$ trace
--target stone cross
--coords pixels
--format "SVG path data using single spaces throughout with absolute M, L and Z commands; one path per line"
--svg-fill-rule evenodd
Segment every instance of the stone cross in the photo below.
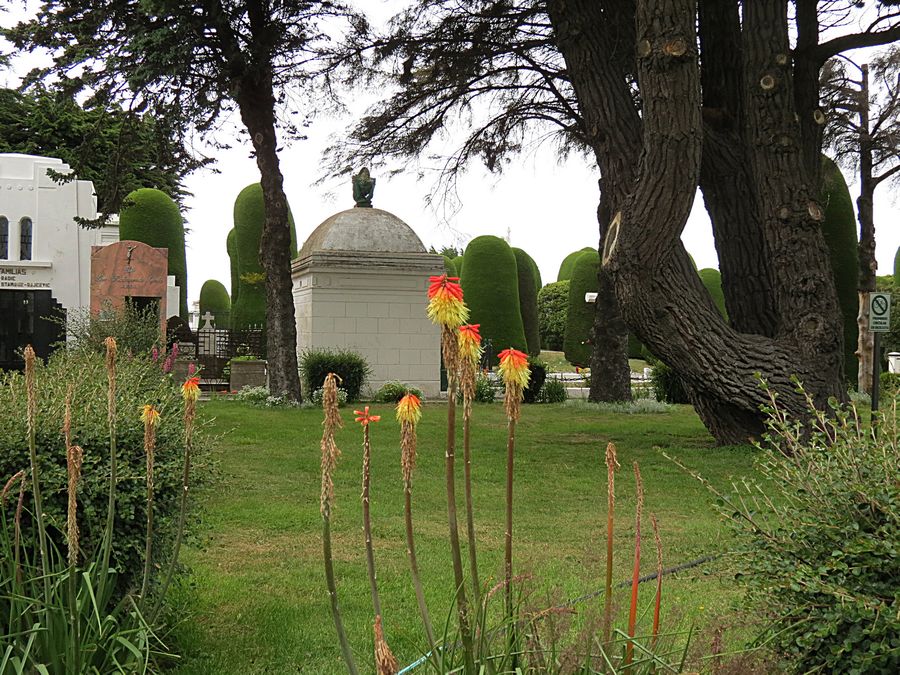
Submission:
M 199 330 L 205 331 L 209 331 L 214 329 L 212 323 L 215 318 L 208 310 L 200 317 L 203 322 Z

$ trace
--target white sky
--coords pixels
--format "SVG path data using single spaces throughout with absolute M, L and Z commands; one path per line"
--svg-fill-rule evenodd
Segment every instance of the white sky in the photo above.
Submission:
M 586 246 L 596 246 L 598 237 L 596 217 L 598 173 L 592 163 L 578 155 L 560 163 L 549 144 L 517 158 L 500 176 L 491 175 L 475 164 L 458 183 L 459 210 L 451 215 L 428 206 L 425 197 L 434 186 L 429 177 L 418 183 L 414 171 L 392 177 L 372 172 L 378 181 L 373 205 L 395 213 L 415 230 L 426 246 L 463 245 L 479 234 L 509 235 L 511 245 L 524 249 L 538 262 L 544 283 L 555 281 L 559 265 L 566 254 Z M 193 195 L 186 202 L 185 216 L 190 228 L 187 240 L 188 300 L 196 300 L 204 280 L 215 279 L 230 287 L 229 261 L 224 243 L 233 223 L 233 201 L 242 188 L 260 179 L 247 139 L 235 139 L 231 150 L 214 152 L 219 175 L 205 170 L 188 177 L 184 184 Z M 317 225 L 335 212 L 353 206 L 349 180 L 316 187 L 312 184 L 321 177 L 322 154 L 330 135 L 343 129 L 353 118 L 338 119 L 319 118 L 306 132 L 310 140 L 291 143 L 279 153 L 286 191 L 296 224 L 298 240 L 301 244 Z M 876 190 L 875 213 L 879 274 L 891 274 L 894 255 L 900 243 L 900 206 L 886 184 Z M 682 238 L 699 268 L 718 266 L 710 225 L 699 195 Z M 0 84 L 13 87 L 26 66 L 21 61 L 14 64 L 13 72 L 0 73 Z M 403 4 L 402 0 L 393 0 L 376 6 L 380 16 Z M 16 7 L 0 18 L 7 25 L 26 11 Z M 365 98 L 366 92 L 352 92 L 352 100 Z M 855 200 L 859 189 L 847 176 Z

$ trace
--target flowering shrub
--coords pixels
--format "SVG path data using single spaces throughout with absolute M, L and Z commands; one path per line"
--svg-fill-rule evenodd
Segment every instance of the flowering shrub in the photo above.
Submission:
M 323 403 L 323 398 L 324 388 L 317 388 L 310 396 L 310 402 L 316 407 L 321 407 Z M 338 406 L 342 407 L 348 403 L 348 394 L 344 389 L 338 388 L 337 391 L 337 396 Z
M 420 400 L 424 398 L 422 392 L 417 388 L 411 387 L 400 381 L 388 381 L 383 384 L 373 397 L 374 402 L 398 403 L 405 395 L 410 393 L 416 396 Z M 321 400 L 317 403 L 321 405 Z

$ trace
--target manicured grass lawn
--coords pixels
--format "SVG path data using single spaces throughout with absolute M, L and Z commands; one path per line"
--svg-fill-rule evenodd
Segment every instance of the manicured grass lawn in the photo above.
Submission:
M 321 556 L 321 519 L 319 513 L 321 411 L 254 408 L 238 402 L 216 400 L 202 405 L 203 418 L 213 419 L 223 480 L 195 497 L 203 506 L 201 545 L 188 547 L 182 558 L 191 571 L 173 598 L 189 614 L 175 632 L 184 658 L 178 674 L 345 673 L 329 610 Z M 675 407 L 671 412 L 652 415 L 625 415 L 559 406 L 526 406 L 517 434 L 514 568 L 534 574 L 535 605 L 573 598 L 601 588 L 605 566 L 606 471 L 602 455 L 608 440 L 617 442 L 622 469 L 617 476 L 616 580 L 631 577 L 635 485 L 630 464 L 639 460 L 645 485 L 645 542 L 651 542 L 649 512 L 659 517 L 666 566 L 727 550 L 730 538 L 705 489 L 659 454 L 664 448 L 720 485 L 727 485 L 730 477 L 750 473 L 754 451 L 749 447 L 718 449 L 689 407 Z M 373 426 L 372 511 L 377 564 L 387 639 L 403 665 L 423 654 L 424 642 L 409 576 L 404 537 L 397 426 L 390 406 L 373 406 L 383 421 Z M 361 430 L 352 420 L 352 408 L 344 408 L 345 427 L 337 439 L 343 453 L 336 476 L 337 504 L 332 526 L 339 597 L 352 646 L 364 671 L 372 671 L 372 614 L 366 574 L 360 498 Z M 443 470 L 446 405 L 425 405 L 413 497 L 418 557 L 434 623 L 441 626 L 451 607 L 452 594 Z M 502 404 L 476 406 L 473 442 L 476 513 L 482 580 L 491 583 L 502 576 L 506 424 Z M 664 585 L 664 630 L 726 612 L 739 595 L 720 560 L 667 579 Z M 461 464 L 458 464 L 461 538 L 465 539 Z M 643 555 L 645 574 L 655 570 L 655 556 L 650 543 Z M 642 585 L 641 605 L 651 603 L 654 584 Z M 599 600 L 580 604 L 578 612 L 597 611 Z

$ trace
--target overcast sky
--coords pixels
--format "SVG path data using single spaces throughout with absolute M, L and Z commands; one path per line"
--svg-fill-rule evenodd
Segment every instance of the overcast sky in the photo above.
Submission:
M 597 170 L 593 163 L 578 155 L 559 162 L 550 144 L 534 148 L 519 157 L 498 177 L 474 165 L 457 184 L 458 211 L 429 206 L 425 199 L 434 186 L 430 178 L 418 182 L 413 171 L 391 177 L 374 172 L 377 183 L 373 205 L 394 213 L 412 227 L 427 247 L 462 246 L 472 238 L 486 233 L 509 238 L 510 243 L 527 251 L 539 265 L 544 283 L 555 281 L 560 262 L 569 252 L 597 244 Z M 184 181 L 193 196 L 187 199 L 185 215 L 190 227 L 187 243 L 189 300 L 197 300 L 203 281 L 214 278 L 230 286 L 229 262 L 224 241 L 233 224 L 233 201 L 241 189 L 260 179 L 254 159 L 250 155 L 249 140 L 236 138 L 231 150 L 214 152 L 218 174 L 202 170 Z M 280 153 L 282 172 L 300 243 L 328 216 L 353 205 L 349 180 L 318 186 L 312 184 L 321 177 L 322 153 L 332 134 L 338 134 L 352 121 L 352 117 L 341 119 L 319 117 L 307 131 L 309 140 L 290 143 Z M 894 255 L 900 243 L 900 205 L 886 184 L 876 191 L 875 213 L 879 274 L 891 274 Z M 699 268 L 718 266 L 709 222 L 699 196 L 682 238 Z M 0 83 L 14 87 L 17 73 L 26 72 L 28 64 L 18 61 L 12 72 L 0 73 Z M 379 18 L 404 2 L 395 0 L 388 3 L 371 3 Z M 16 6 L 0 19 L 5 25 L 24 12 Z M 362 100 L 370 94 L 354 92 L 350 98 Z M 859 189 L 848 175 L 854 200 Z

